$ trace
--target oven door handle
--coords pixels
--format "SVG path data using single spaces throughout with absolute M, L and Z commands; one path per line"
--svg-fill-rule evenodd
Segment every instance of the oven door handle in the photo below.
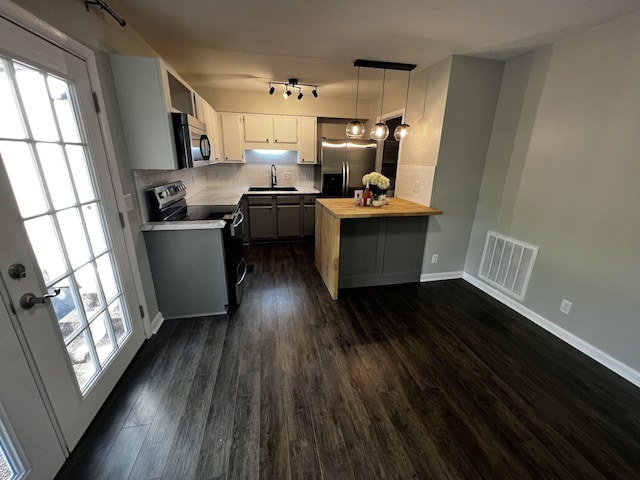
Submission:
M 241 277 L 236 283 L 237 286 L 241 285 L 245 279 L 246 276 L 248 271 L 248 267 L 245 259 L 243 258 L 240 264 L 238 266 L 243 265 L 243 272 Z
M 242 212 L 243 211 L 236 211 L 238 212 L 234 213 L 232 221 L 230 227 L 230 232 L 233 237 L 235 237 L 236 233 L 235 229 L 242 224 L 244 220 L 244 216 Z
M 244 216 L 242 211 L 238 211 L 234 216 L 232 226 L 233 228 L 237 228 L 240 224 L 242 224 L 244 220 Z

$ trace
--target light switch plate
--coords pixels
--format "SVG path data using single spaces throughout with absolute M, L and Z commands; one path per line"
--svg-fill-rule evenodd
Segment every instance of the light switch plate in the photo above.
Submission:
M 132 194 L 125 194 L 124 197 L 125 204 L 127 212 L 133 211 L 134 209 L 134 203 Z

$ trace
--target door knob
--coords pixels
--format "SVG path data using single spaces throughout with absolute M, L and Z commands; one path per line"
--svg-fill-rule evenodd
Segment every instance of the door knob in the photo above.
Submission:
M 56 288 L 54 291 L 54 294 L 46 294 L 41 297 L 37 297 L 32 293 L 26 293 L 22 296 L 20 300 L 20 304 L 23 309 L 28 309 L 32 308 L 35 304 L 45 304 L 47 301 L 47 299 L 55 297 L 61 292 L 60 288 Z

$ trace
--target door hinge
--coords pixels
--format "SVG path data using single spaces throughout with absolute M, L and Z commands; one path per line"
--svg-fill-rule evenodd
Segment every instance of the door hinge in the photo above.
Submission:
M 145 318 L 145 316 L 144 307 L 141 305 L 139 305 L 139 307 L 141 318 Z
M 101 112 L 100 105 L 98 97 L 97 92 L 93 91 L 92 94 L 93 99 L 94 103 L 94 106 L 97 114 Z
M 123 213 L 122 212 L 118 212 L 119 217 L 121 226 L 123 228 L 125 228 L 126 224 L 125 221 L 125 217 Z

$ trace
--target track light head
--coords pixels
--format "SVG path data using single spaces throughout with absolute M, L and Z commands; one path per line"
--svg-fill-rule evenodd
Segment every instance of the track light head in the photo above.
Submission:
M 270 95 L 274 95 L 273 94 L 275 91 L 275 87 L 272 86 L 274 85 L 269 84 L 270 87 L 268 91 Z
M 316 86 L 312 92 L 312 95 L 316 98 L 318 97 L 317 86 Z
M 286 87 L 285 88 L 285 93 L 284 91 L 283 96 L 286 100 L 289 96 L 291 96 L 292 93 L 288 86 Z
M 301 88 L 299 88 L 299 93 L 297 97 L 298 100 L 301 100 L 303 98 L 303 94 L 301 90 Z

